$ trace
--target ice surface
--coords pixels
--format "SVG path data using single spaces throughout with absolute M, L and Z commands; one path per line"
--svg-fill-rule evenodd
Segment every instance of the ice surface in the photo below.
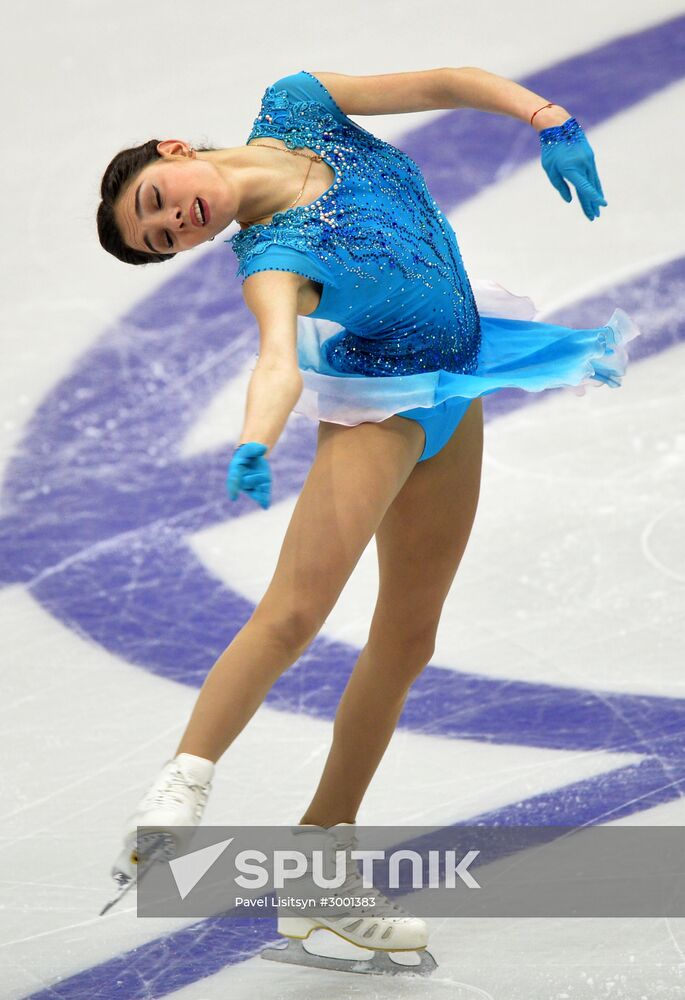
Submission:
M 684 145 L 672 122 L 679 121 L 685 92 L 677 74 L 667 80 L 682 18 L 646 46 L 650 63 L 625 64 L 622 37 L 641 32 L 683 12 L 678 0 L 620 7 L 578 0 L 571 19 L 551 4 L 461 5 L 351 2 L 313 15 L 311 5 L 270 3 L 236 12 L 234 6 L 206 0 L 203 27 L 185 4 L 123 0 L 102 20 L 102 9 L 73 0 L 37 12 L 34 5 L 12 6 L 4 33 L 7 150 L 3 161 L 3 364 L 0 367 L 0 552 L 22 539 L 22 565 L 4 562 L 0 633 L 3 636 L 0 978 L 2 999 L 281 1000 L 426 997 L 427 1000 L 675 1000 L 685 989 L 685 920 L 431 920 L 431 947 L 440 967 L 429 981 L 356 978 L 262 962 L 258 940 L 276 936 L 271 925 L 215 927 L 208 922 L 136 918 L 130 897 L 104 919 L 97 916 L 112 890 L 108 870 L 119 848 L 121 823 L 160 765 L 173 751 L 195 699 L 196 687 L 145 669 L 96 638 L 98 623 L 107 621 L 121 641 L 130 623 L 125 604 L 105 611 L 114 576 L 99 571 L 98 553 L 120 555 L 132 606 L 141 593 L 163 593 L 170 582 L 151 557 L 164 550 L 172 517 L 150 530 L 156 505 L 174 491 L 152 483 L 153 508 L 118 535 L 86 542 L 53 560 L 45 553 L 79 523 L 86 533 L 102 512 L 82 485 L 108 485 L 124 459 L 103 447 L 99 464 L 77 449 L 100 432 L 81 386 L 67 379 L 117 319 L 149 300 L 165 282 L 181 282 L 189 263 L 181 258 L 159 267 L 127 269 L 98 248 L 93 222 L 101 171 L 116 150 L 154 135 L 186 137 L 197 145 L 243 144 L 267 83 L 310 66 L 357 74 L 475 64 L 518 79 L 551 67 L 539 88 L 553 101 L 561 62 L 615 42 L 599 76 L 576 69 L 564 77 L 588 131 L 609 205 L 591 226 L 574 200 L 566 206 L 534 161 L 518 162 L 519 153 L 538 139 L 524 125 L 496 179 L 449 213 L 470 274 L 493 279 L 545 310 L 540 318 L 618 287 L 616 303 L 636 316 L 648 345 L 628 369 L 623 389 L 590 393 L 584 399 L 557 392 L 525 407 L 487 407 L 485 460 L 479 516 L 460 571 L 449 593 L 430 673 L 417 685 L 417 697 L 438 706 L 444 692 L 451 700 L 429 729 L 414 706 L 398 731 L 364 801 L 360 822 L 450 824 L 478 816 L 512 818 L 524 808 L 552 821 L 587 809 L 604 822 L 685 825 L 685 757 L 682 749 L 685 436 L 682 419 Z M 292 823 L 313 791 L 330 742 L 331 719 L 307 712 L 306 698 L 285 710 L 265 706 L 221 761 L 207 823 Z M 190 521 L 184 538 L 190 562 L 253 606 L 268 584 L 296 496 L 238 518 Z M 241 420 L 250 350 L 200 403 L 194 395 L 202 369 L 228 357 L 245 315 L 228 310 L 215 353 L 197 361 L 179 397 L 182 433 L 179 493 L 195 485 L 205 457 L 232 445 Z M 365 641 L 377 584 L 374 544 L 367 549 L 321 632 L 352 655 Z M 72 447 L 85 464 L 43 471 L 56 453 L 61 414 L 83 407 L 83 436 Z M 377 116 L 362 124 L 398 145 L 442 114 Z M 70 616 L 61 605 L 70 566 L 86 599 L 102 599 L 101 618 Z M 192 593 L 182 614 L 160 618 L 158 650 L 169 637 L 181 646 L 193 620 Z M 55 391 L 54 439 L 42 439 L 42 453 L 27 447 L 41 405 Z M 148 409 L 171 387 L 162 360 L 151 359 Z M 203 287 L 188 290 L 186 318 L 201 339 Z M 235 261 L 229 247 L 215 272 L 238 301 Z M 311 427 L 293 416 L 289 431 L 313 443 Z M 454 186 L 470 183 L 454 149 Z M 28 468 L 32 497 L 11 487 Z M 58 508 L 58 494 L 73 487 L 73 504 Z M 478 698 L 492 697 L 492 728 Z M 636 92 L 617 100 L 631 72 Z M 124 358 L 123 339 L 112 351 L 113 362 Z

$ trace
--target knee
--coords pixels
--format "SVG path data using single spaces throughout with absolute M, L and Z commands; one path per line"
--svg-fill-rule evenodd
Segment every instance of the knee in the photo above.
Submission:
M 408 673 L 412 680 L 427 666 L 433 657 L 435 650 L 436 638 L 434 632 L 427 634 L 421 634 L 408 640 L 405 646 L 405 653 L 404 660 Z
M 431 624 L 425 624 L 411 628 L 398 627 L 391 633 L 370 632 L 369 645 L 374 663 L 382 665 L 390 678 L 395 678 L 403 683 L 410 684 L 430 662 L 435 652 L 436 636 L 436 627 Z
M 316 636 L 323 624 L 312 609 L 291 605 L 280 607 L 276 609 L 258 606 L 253 615 L 253 621 L 259 624 L 268 634 L 271 641 L 298 655 L 303 652 Z

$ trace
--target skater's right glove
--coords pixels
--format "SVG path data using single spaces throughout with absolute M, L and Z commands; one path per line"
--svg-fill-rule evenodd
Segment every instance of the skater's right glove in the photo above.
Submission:
M 542 129 L 539 133 L 541 148 L 542 165 L 553 186 L 557 189 L 564 201 L 568 202 L 572 201 L 572 195 L 566 180 L 570 181 L 575 188 L 584 213 L 590 221 L 599 216 L 599 205 L 607 205 L 596 168 L 594 154 L 582 128 L 574 117 L 570 117 L 561 125 Z
M 227 476 L 227 489 L 232 500 L 236 500 L 241 490 L 257 502 L 265 510 L 270 506 L 271 475 L 268 460 L 263 456 L 268 449 L 267 445 L 256 442 L 249 442 L 241 445 L 235 451 L 229 466 Z

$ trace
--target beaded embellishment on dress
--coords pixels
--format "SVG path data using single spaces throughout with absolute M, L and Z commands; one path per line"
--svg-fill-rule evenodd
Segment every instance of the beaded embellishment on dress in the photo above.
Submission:
M 263 136 L 278 138 L 289 148 L 307 147 L 320 154 L 334 171 L 334 179 L 327 191 L 312 203 L 275 213 L 270 223 L 256 224 L 235 234 L 230 240 L 239 262 L 237 275 L 244 274 L 247 264 L 275 244 L 311 254 L 334 274 L 348 293 L 347 311 L 354 310 L 353 298 L 358 304 L 387 292 L 386 304 L 396 300 L 397 323 L 389 325 L 373 307 L 350 323 L 350 316 L 340 314 L 327 317 L 346 326 L 345 334 L 328 346 L 328 359 L 337 369 L 365 374 L 396 374 L 441 368 L 466 372 L 475 368 L 480 341 L 480 322 L 471 286 L 465 271 L 454 233 L 427 189 L 421 170 L 409 156 L 316 100 L 296 100 L 288 90 L 273 85 L 265 90 L 260 110 L 247 141 Z M 404 286 L 421 287 L 434 308 L 412 317 L 403 300 Z M 312 75 L 309 79 L 324 88 Z

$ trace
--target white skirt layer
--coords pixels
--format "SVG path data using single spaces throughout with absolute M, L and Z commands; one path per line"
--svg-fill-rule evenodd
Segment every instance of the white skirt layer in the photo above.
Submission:
M 453 397 L 474 398 L 506 388 L 519 388 L 533 392 L 558 387 L 567 387 L 579 394 L 584 393 L 586 384 L 619 387 L 629 359 L 625 344 L 642 332 L 622 309 L 616 309 L 603 327 L 580 330 L 534 321 L 538 311 L 530 298 L 515 295 L 492 280 L 473 280 L 472 287 L 481 319 L 481 346 L 476 371 L 468 375 L 442 370 L 395 376 L 370 376 L 344 373 L 330 367 L 324 356 L 323 343 L 344 328 L 330 321 L 300 317 L 298 321 L 298 362 L 303 379 L 303 390 L 294 410 L 314 421 L 322 420 L 351 426 L 364 422 L 378 422 L 402 411 L 419 407 L 432 408 Z

